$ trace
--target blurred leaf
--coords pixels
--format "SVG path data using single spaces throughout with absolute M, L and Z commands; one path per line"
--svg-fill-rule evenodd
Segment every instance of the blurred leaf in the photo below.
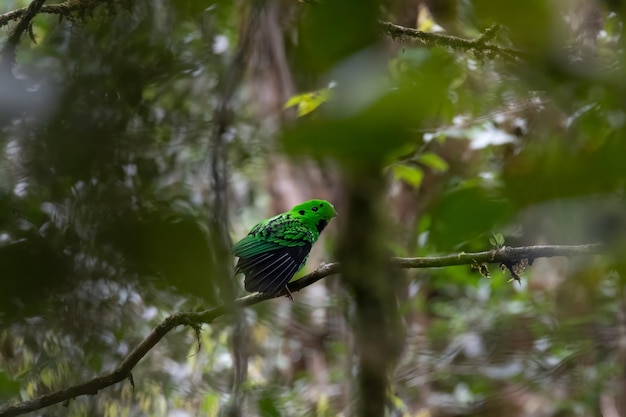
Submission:
M 392 94 L 385 96 L 363 111 L 351 117 L 318 119 L 300 123 L 296 128 L 289 131 L 283 136 L 282 141 L 287 151 L 294 154 L 307 154 L 320 157 L 333 157 L 343 162 L 347 165 L 366 165 L 371 164 L 382 165 L 388 155 L 393 154 L 402 149 L 412 140 L 412 136 L 405 126 L 410 119 L 409 115 L 413 113 L 408 107 L 409 103 L 408 98 Z
M 18 395 L 20 391 L 21 386 L 20 382 L 10 378 L 8 374 L 4 372 L 0 372 L 0 399 L 9 399 Z
M 286 109 L 297 105 L 298 116 L 303 116 L 310 113 L 322 104 L 331 99 L 332 93 L 330 88 L 325 88 L 317 91 L 299 94 L 292 97 L 288 100 L 284 107 Z
M 316 416 L 320 417 L 330 415 L 330 411 L 328 398 L 326 395 L 322 395 L 318 398 L 316 406 Z
M 88 363 L 90 367 L 94 372 L 98 373 L 102 371 L 103 361 L 103 360 L 102 356 L 96 353 L 95 354 L 91 354 L 88 359 Z
M 416 126 L 422 120 L 430 121 L 451 120 L 456 114 L 457 110 L 454 105 L 454 97 L 450 91 L 453 85 L 459 86 L 466 77 L 464 70 L 455 59 L 454 55 L 444 48 L 407 48 L 398 53 L 397 58 L 390 61 L 389 68 L 392 78 L 402 89 L 405 94 L 413 95 L 407 104 L 412 108 Z
M 468 186 L 453 191 L 442 197 L 432 209 L 432 218 L 431 237 L 433 244 L 442 249 L 450 249 L 460 244 L 491 232 L 493 228 L 507 220 L 511 212 L 511 206 L 506 200 L 498 198 L 480 186 Z
M 432 15 L 430 12 L 428 7 L 421 4 L 419 8 L 418 7 L 417 25 L 416 29 L 420 31 L 427 32 L 431 32 L 434 28 L 438 26 L 434 20 Z M 442 29 L 439 27 L 440 31 Z
M 611 192 L 619 188 L 626 179 L 626 167 L 622 158 L 626 151 L 626 143 L 621 139 L 621 130 L 614 132 L 596 146 L 589 148 L 576 148 L 570 143 L 566 143 L 553 138 L 547 143 L 541 145 L 535 144 L 527 146 L 524 153 L 511 158 L 505 166 L 504 176 L 505 184 L 504 190 L 512 201 L 517 201 L 521 206 L 539 201 L 583 195 Z
M 20 239 L 11 243 L 0 245 L 0 271 L 2 271 L 2 278 L 0 282 L 0 311 L 10 317 L 14 315 L 33 314 L 41 308 L 41 301 L 47 295 L 56 293 L 75 279 L 70 272 L 72 263 L 68 255 L 58 248 L 58 241 L 51 237 L 46 238 L 36 233 L 29 231 L 22 234 Z
M 276 400 L 271 392 L 267 390 L 265 390 L 262 395 L 258 402 L 259 410 L 261 417 L 279 417 L 282 415 L 279 410 Z
M 377 23 L 380 12 L 378 1 L 370 0 L 346 0 L 338 2 L 320 2 L 313 7 L 308 8 L 300 25 L 299 47 L 296 53 L 301 71 L 319 73 L 327 71 L 343 59 L 360 50 L 368 47 L 378 41 L 379 28 Z
M 204 396 L 199 411 L 204 415 L 210 417 L 214 417 L 218 415 L 219 409 L 219 397 L 216 393 L 208 392 Z
M 435 153 L 428 152 L 419 154 L 416 158 L 418 162 L 436 171 L 444 172 L 448 170 L 449 166 L 445 160 Z
M 541 0 L 530 0 L 523 2 L 519 2 L 512 0 L 505 0 L 496 2 L 488 0 L 474 0 L 475 13 L 485 28 L 493 23 L 498 23 L 510 29 L 509 35 L 511 36 L 514 45 L 532 54 L 543 54 L 550 46 L 555 44 L 560 34 L 557 30 L 558 26 L 558 17 L 551 15 L 552 11 L 549 4 Z M 532 31 L 527 28 L 533 27 Z
M 398 164 L 392 166 L 393 175 L 396 179 L 404 181 L 416 188 L 420 186 L 424 175 L 423 171 L 418 167 L 408 165 Z
M 213 264 L 211 260 L 210 238 L 200 219 L 191 214 L 180 214 L 166 204 L 159 205 L 137 212 L 129 211 L 122 213 L 116 221 L 106 225 L 102 225 L 101 242 L 112 244 L 125 256 L 129 266 L 145 276 L 160 277 L 162 284 L 199 296 L 210 302 L 214 302 L 217 284 L 213 273 Z
M 55 383 L 56 381 L 56 377 L 51 368 L 45 368 L 40 372 L 39 377 L 39 379 L 46 387 L 50 389 L 54 388 Z

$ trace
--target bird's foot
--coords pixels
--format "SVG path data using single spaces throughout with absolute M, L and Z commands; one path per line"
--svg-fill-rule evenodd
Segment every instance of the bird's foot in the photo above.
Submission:
M 293 304 L 294 300 L 292 294 L 287 285 L 286 287 L 285 285 L 286 295 L 290 300 Z

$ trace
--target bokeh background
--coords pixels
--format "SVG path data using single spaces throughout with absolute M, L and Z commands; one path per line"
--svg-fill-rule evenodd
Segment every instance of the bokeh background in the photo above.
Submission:
M 15 65 L 4 63 L 0 77 L 0 405 L 14 403 L 70 386 L 113 369 L 150 330 L 172 312 L 203 310 L 244 295 L 240 276 L 234 278 L 229 246 L 257 222 L 310 198 L 329 199 L 339 212 L 314 249 L 304 273 L 324 262 L 342 261 L 345 274 L 328 277 L 288 299 L 269 300 L 203 326 L 198 341 L 192 328 L 178 328 L 161 341 L 133 370 L 135 388 L 128 382 L 30 414 L 45 416 L 399 416 L 626 416 L 626 291 L 624 181 L 626 177 L 626 70 L 624 66 L 624 2 L 617 0 L 525 1 L 457 0 L 281 0 L 227 1 L 49 0 L 16 47 Z M 385 265 L 389 256 L 413 257 L 490 250 L 501 234 L 506 245 L 607 243 L 605 255 L 535 260 L 518 283 L 493 264 L 488 278 L 470 266 L 398 271 Z M 21 0 L 4 0 L 0 6 L 0 42 L 3 46 L 16 22 L 5 14 L 30 4 Z M 457 38 L 394 36 L 381 21 Z

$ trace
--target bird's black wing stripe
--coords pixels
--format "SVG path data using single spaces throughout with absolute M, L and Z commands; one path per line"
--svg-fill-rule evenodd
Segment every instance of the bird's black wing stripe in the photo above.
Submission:
M 286 274 L 291 270 L 293 270 L 293 266 L 296 265 L 294 261 L 286 255 L 283 255 L 287 257 L 284 262 L 282 262 L 280 266 L 272 270 L 270 274 L 266 275 L 264 279 L 260 283 L 258 292 L 259 291 L 267 293 L 276 294 L 281 287 L 280 284 L 283 283 L 283 288 L 289 278 Z M 287 277 L 287 281 L 285 283 L 285 277 Z
M 240 259 L 237 268 L 246 275 L 244 283 L 246 290 L 250 292 L 256 291 L 265 293 L 276 294 L 284 288 L 303 263 L 311 249 L 312 244 L 307 244 L 302 246 L 281 248 L 245 259 Z
M 272 252 L 260 254 L 254 257 L 248 258 L 240 258 L 237 264 L 237 272 L 242 272 L 246 273 L 256 266 L 261 264 L 266 261 L 275 256 L 273 251 Z
M 290 263 L 294 261 L 291 258 L 288 253 L 277 253 L 272 258 L 254 270 L 254 275 L 269 277 L 275 275 L 279 272 L 285 271 L 283 270 L 289 267 Z
M 290 266 L 283 271 L 274 278 L 267 282 L 263 291 L 269 293 L 276 294 L 280 292 L 289 282 L 298 270 L 301 265 L 294 262 Z
M 294 269 L 291 267 L 295 264 L 297 269 L 298 265 L 296 260 L 289 256 L 290 255 L 282 250 L 276 253 L 272 258 L 262 264 L 257 268 L 253 269 L 250 274 L 246 276 L 245 284 L 248 291 L 253 291 L 266 292 L 276 294 L 271 289 L 280 288 L 288 282 L 291 276 L 284 276 L 285 271 Z M 278 279 L 275 285 L 270 284 Z

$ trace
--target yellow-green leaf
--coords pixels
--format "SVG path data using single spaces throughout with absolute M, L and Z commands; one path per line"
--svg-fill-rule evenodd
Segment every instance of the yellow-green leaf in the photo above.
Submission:
M 423 177 L 423 172 L 420 168 L 412 166 L 398 164 L 393 166 L 392 168 L 395 178 L 402 180 L 415 187 L 417 187 L 421 184 Z
M 322 104 L 331 98 L 331 88 L 325 88 L 317 91 L 304 93 L 293 96 L 287 102 L 284 107 L 286 109 L 292 107 L 297 106 L 298 114 L 299 117 L 310 113 Z
M 437 154 L 429 152 L 430 153 L 424 153 L 417 156 L 417 161 L 426 166 L 431 168 L 436 171 L 444 172 L 449 169 L 449 164 Z

